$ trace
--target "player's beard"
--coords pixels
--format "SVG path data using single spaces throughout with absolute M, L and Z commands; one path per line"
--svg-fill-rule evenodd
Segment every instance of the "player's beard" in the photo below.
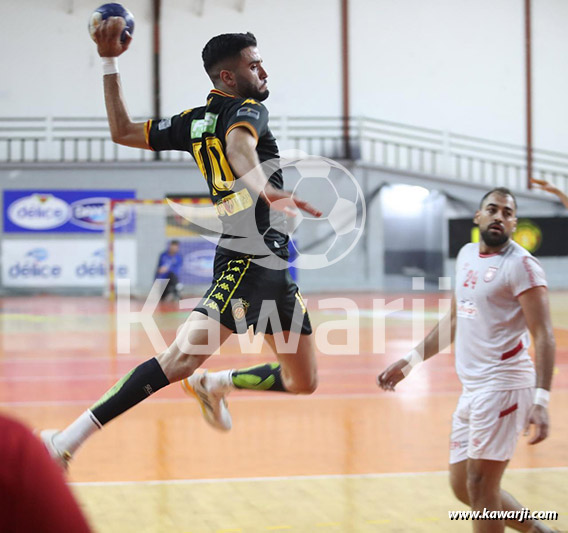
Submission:
M 508 241 L 509 237 L 505 232 L 501 232 L 493 234 L 494 233 L 490 233 L 489 228 L 488 228 L 480 233 L 483 240 L 486 245 L 492 247 L 496 247 L 504 244 Z
M 248 98 L 252 98 L 260 102 L 266 100 L 269 95 L 269 90 L 267 89 L 261 92 L 258 88 L 247 80 L 240 78 L 238 82 L 239 93 L 246 96 Z

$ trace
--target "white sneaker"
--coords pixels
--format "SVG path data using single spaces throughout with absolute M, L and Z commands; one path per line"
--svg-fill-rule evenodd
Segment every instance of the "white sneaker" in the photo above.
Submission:
M 201 407 L 204 418 L 210 425 L 217 429 L 224 431 L 229 431 L 232 427 L 232 418 L 227 406 L 225 396 L 227 392 L 227 388 L 217 384 L 208 372 L 204 370 L 203 374 L 195 372 L 191 377 L 181 380 L 181 386 L 186 393 L 194 396 L 198 401 Z
M 41 431 L 39 436 L 50 455 L 54 460 L 64 471 L 68 470 L 69 463 L 72 458 L 71 454 L 67 451 L 59 449 L 55 444 L 54 439 L 56 435 L 60 433 L 60 430 L 50 429 Z

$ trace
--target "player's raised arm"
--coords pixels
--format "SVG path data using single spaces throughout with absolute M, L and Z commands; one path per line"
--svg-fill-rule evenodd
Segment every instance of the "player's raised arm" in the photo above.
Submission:
M 534 402 L 530 412 L 525 434 L 528 434 L 531 425 L 535 425 L 535 432 L 528 444 L 535 444 L 545 439 L 549 432 L 549 423 L 547 409 L 555 359 L 555 341 L 549 308 L 548 292 L 546 287 L 540 286 L 528 290 L 519 295 L 518 299 L 521 306 L 529 330 L 534 340 L 537 378 Z
M 276 188 L 269 183 L 261 166 L 256 150 L 257 140 L 250 130 L 244 127 L 237 127 L 230 130 L 226 138 L 226 156 L 233 170 L 240 177 L 255 196 L 261 196 L 274 208 L 292 215 L 295 207 L 299 208 L 317 217 L 321 216 L 321 212 L 309 203 L 294 196 L 290 193 Z
M 414 366 L 434 356 L 453 342 L 455 336 L 456 322 L 456 306 L 455 297 L 453 297 L 451 309 L 438 323 L 430 332 L 421 343 L 414 348 L 408 355 L 392 364 L 377 377 L 377 383 L 382 389 L 394 391 L 394 387 L 408 375 Z
M 121 42 L 120 37 L 125 25 L 123 17 L 110 17 L 102 22 L 95 31 L 93 37 L 97 45 L 98 53 L 103 60 L 103 76 L 105 103 L 112 140 L 119 144 L 137 148 L 150 149 L 145 132 L 145 123 L 138 123 L 132 122 L 125 105 L 117 64 L 117 58 L 128 49 L 132 38 L 127 32 L 125 42 Z
M 568 196 L 562 191 L 560 189 L 549 183 L 546 180 L 531 178 L 531 183 L 538 186 L 541 189 L 547 192 L 549 192 L 557 196 L 561 201 L 566 208 L 568 208 Z

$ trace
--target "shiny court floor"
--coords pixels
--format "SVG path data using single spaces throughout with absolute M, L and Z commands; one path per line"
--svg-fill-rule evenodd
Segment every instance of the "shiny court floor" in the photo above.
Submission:
M 447 511 L 465 509 L 451 494 L 447 481 L 448 439 L 451 415 L 460 391 L 451 354 L 441 354 L 412 373 L 395 394 L 382 392 L 375 385 L 376 373 L 412 346 L 412 318 L 423 317 L 426 329 L 432 325 L 439 308 L 438 295 L 426 295 L 424 309 L 412 302 L 417 295 L 341 294 L 353 301 L 360 313 L 347 313 L 351 328 L 359 331 L 358 348 L 348 355 L 318 354 L 321 386 L 311 397 L 295 397 L 273 393 L 236 392 L 229 399 L 235 427 L 229 434 L 220 434 L 204 424 L 197 404 L 186 398 L 177 386 L 168 387 L 110 424 L 84 447 L 73 462 L 69 480 L 97 532 L 185 532 L 200 533 L 289 531 L 293 532 L 442 531 L 470 531 L 470 524 L 450 521 Z M 1 299 L 0 408 L 36 427 L 63 427 L 84 410 L 129 369 L 155 353 L 141 326 L 131 327 L 130 353 L 117 353 L 114 316 L 108 303 L 100 298 L 30 297 Z M 568 416 L 568 294 L 552 294 L 553 316 L 558 347 L 553 398 L 551 406 L 552 436 L 534 448 L 521 439 L 504 484 L 531 510 L 553 510 L 561 514 L 554 526 L 568 530 Z M 213 369 L 242 367 L 273 358 L 268 349 L 257 355 L 241 354 L 238 340 L 234 337 L 206 365 Z M 162 306 L 154 316 L 166 343 L 171 341 L 187 313 L 172 305 Z M 324 294 L 307 297 L 314 328 L 331 320 L 346 321 L 346 312 L 323 308 Z M 401 302 L 403 310 L 389 314 L 373 308 L 373 298 Z M 337 330 L 326 338 L 333 345 L 347 342 L 346 333 Z

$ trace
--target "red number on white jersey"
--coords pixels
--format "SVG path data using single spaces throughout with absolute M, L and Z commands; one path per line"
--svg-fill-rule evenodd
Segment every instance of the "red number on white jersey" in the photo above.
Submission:
M 478 279 L 478 275 L 477 271 L 471 270 L 469 270 L 466 276 L 466 280 L 464 282 L 463 287 L 467 287 L 471 286 L 472 290 L 475 289 L 476 284 Z

